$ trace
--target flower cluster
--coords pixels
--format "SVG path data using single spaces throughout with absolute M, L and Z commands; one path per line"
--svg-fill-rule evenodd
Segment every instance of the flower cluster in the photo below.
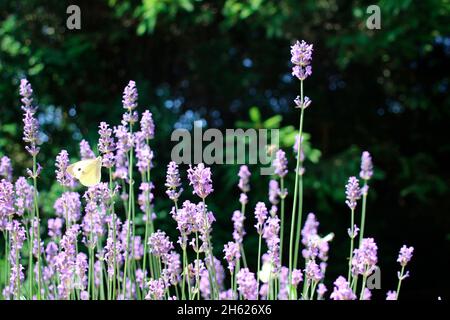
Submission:
M 81 188 L 67 172 L 70 164 L 68 151 L 60 149 L 55 162 L 56 180 L 62 188 L 55 191 L 53 210 L 40 203 L 37 181 L 41 168 L 35 159 L 39 152 L 37 109 L 33 104 L 33 91 L 28 81 L 23 79 L 20 84 L 21 103 L 24 114 L 23 139 L 33 162 L 32 170 L 28 170 L 32 183 L 22 176 L 16 177 L 10 157 L 0 157 L 0 230 L 3 234 L 5 253 L 2 265 L 4 278 L 1 294 L 3 299 L 92 299 L 125 300 L 138 299 L 155 300 L 240 299 L 245 300 L 268 299 L 326 299 L 325 277 L 328 271 L 328 260 L 333 233 L 323 236 L 319 232 L 319 222 L 315 213 L 308 213 L 306 219 L 301 219 L 306 203 L 303 198 L 304 155 L 303 137 L 300 129 L 290 155 L 279 148 L 273 162 L 274 174 L 270 179 L 267 194 L 254 199 L 250 184 L 251 173 L 247 165 L 240 166 L 238 173 L 239 199 L 234 200 L 237 208 L 229 219 L 233 226 L 233 232 L 225 242 L 221 256 L 216 256 L 213 224 L 216 220 L 214 210 L 222 210 L 212 204 L 213 181 L 211 169 L 203 163 L 184 167 L 172 161 L 167 164 L 164 188 L 172 208 L 164 207 L 164 200 L 159 201 L 161 181 L 152 181 L 154 167 L 158 154 L 151 144 L 156 132 L 153 116 L 149 110 L 144 111 L 139 120 L 137 84 L 131 80 L 125 88 L 122 97 L 124 112 L 120 124 L 112 127 L 104 121 L 99 123 L 97 148 L 109 177 L 105 180 L 80 192 Z M 358 200 L 362 197 L 364 205 L 368 195 L 368 182 L 374 174 L 371 155 L 366 151 L 362 153 L 360 175 L 362 188 L 355 176 L 350 177 L 345 189 L 346 205 L 352 210 L 352 224 L 348 232 L 351 238 L 348 277 L 339 276 L 334 282 L 333 290 L 328 298 L 335 300 L 370 300 L 373 294 L 367 287 L 368 277 L 378 269 L 378 247 L 373 237 L 363 237 L 365 204 L 362 209 L 360 230 L 353 220 Z M 311 75 L 312 45 L 297 41 L 291 48 L 292 74 L 302 81 Z M 398 300 L 402 281 L 410 275 L 405 269 L 412 259 L 414 248 L 404 245 L 400 250 L 397 261 L 400 265 L 397 290 L 387 292 L 387 300 Z M 255 226 L 258 244 L 258 256 L 246 255 L 244 250 L 254 243 L 254 238 L 246 239 L 245 221 Z M 79 146 L 81 160 L 92 159 L 95 155 L 88 141 L 83 139 Z M 290 242 L 286 242 L 285 207 L 292 207 Z M 303 112 L 312 101 L 303 95 L 303 81 L 301 95 L 295 99 L 295 105 Z M 182 187 L 188 183 L 192 187 L 193 199 L 187 200 Z M 245 216 L 247 203 L 256 203 L 253 216 Z M 176 230 L 161 221 L 169 212 Z M 288 189 L 293 191 L 293 205 L 287 204 Z M 291 158 L 297 159 L 296 171 L 289 169 Z M 354 239 L 359 233 L 361 240 L 354 248 Z M 282 255 L 289 243 L 289 257 Z M 224 230 L 223 220 L 219 220 L 218 225 Z

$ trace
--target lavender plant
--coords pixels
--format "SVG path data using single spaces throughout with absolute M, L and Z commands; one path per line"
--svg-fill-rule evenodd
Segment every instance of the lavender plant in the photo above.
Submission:
M 41 222 L 37 179 L 42 171 L 37 159 L 41 146 L 38 132 L 37 107 L 33 105 L 33 91 L 29 82 L 24 78 L 20 84 L 21 103 L 24 114 L 23 140 L 32 160 L 32 168 L 27 170 L 31 183 L 23 176 L 14 180 L 12 161 L 6 155 L 0 159 L 0 226 L 5 246 L 1 295 L 3 299 L 81 299 L 115 300 L 120 299 L 172 300 L 217 299 L 229 300 L 286 299 L 305 300 L 322 299 L 345 300 L 367 300 L 372 297 L 366 281 L 377 270 L 378 248 L 374 239 L 365 235 L 368 183 L 373 175 L 372 159 L 367 151 L 362 153 L 360 178 L 364 182 L 361 188 L 356 177 L 350 177 L 345 189 L 346 203 L 350 210 L 348 273 L 335 279 L 333 288 L 328 289 L 324 283 L 333 233 L 321 237 L 316 215 L 310 212 L 303 222 L 303 183 L 304 167 L 303 134 L 304 112 L 312 102 L 303 92 L 304 81 L 313 73 L 311 67 L 313 46 L 298 40 L 291 48 L 292 75 L 300 81 L 300 94 L 293 102 L 300 111 L 298 132 L 292 154 L 296 161 L 295 170 L 289 170 L 288 155 L 284 150 L 277 150 L 273 164 L 275 176 L 269 181 L 268 199 L 257 199 L 253 217 L 246 217 L 246 208 L 251 191 L 250 170 L 244 164 L 239 170 L 240 209 L 232 213 L 233 234 L 223 248 L 223 257 L 215 257 L 212 238 L 215 215 L 208 207 L 214 190 L 212 170 L 203 163 L 183 168 L 173 161 L 167 165 L 165 187 L 167 196 L 173 203 L 168 209 L 180 236 L 175 243 L 159 228 L 154 210 L 154 185 L 151 179 L 155 154 L 150 144 L 155 135 L 155 126 L 151 111 L 145 110 L 139 118 L 136 82 L 130 81 L 124 90 L 122 103 L 125 111 L 120 123 L 113 127 L 103 121 L 99 124 L 97 149 L 107 172 L 107 180 L 84 190 L 67 171 L 70 161 L 68 151 L 61 150 L 55 160 L 55 176 L 62 189 L 45 223 Z M 254 224 L 258 238 L 256 269 L 250 270 L 245 254 L 246 218 Z M 402 283 L 410 274 L 404 269 L 410 263 L 414 248 L 403 245 L 397 260 L 401 265 L 396 291 L 387 292 L 387 300 L 398 299 Z M 81 160 L 95 159 L 96 155 L 87 141 L 82 140 L 79 147 Z M 185 169 L 187 173 L 188 183 L 196 200 L 183 200 L 183 181 L 179 175 Z M 292 211 L 290 216 L 284 215 L 287 197 L 292 195 Z M 288 174 L 294 174 L 293 192 L 285 185 Z M 284 234 L 285 225 L 290 218 L 289 241 Z M 362 197 L 361 217 L 355 208 Z M 41 240 L 41 228 L 48 236 Z M 288 251 L 288 258 L 283 260 L 283 251 Z M 360 217 L 360 227 L 354 222 Z M 224 259 L 228 271 L 221 264 Z M 121 202 L 124 209 L 117 208 Z M 359 233 L 359 242 L 354 242 Z

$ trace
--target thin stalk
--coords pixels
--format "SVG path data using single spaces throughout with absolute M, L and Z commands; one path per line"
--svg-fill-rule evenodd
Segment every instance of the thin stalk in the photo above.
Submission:
M 299 179 L 300 157 L 300 145 L 302 137 L 303 128 L 304 108 L 301 108 L 299 123 L 299 129 L 298 133 L 299 145 L 295 174 L 295 182 L 294 189 L 293 204 L 291 218 L 290 243 L 289 241 L 289 278 L 291 281 L 293 266 L 293 254 L 294 238 L 295 216 L 297 212 L 297 199 L 299 187 Z M 300 82 L 300 88 L 301 100 L 303 103 L 303 81 Z M 298 252 L 295 252 L 295 257 L 297 257 Z M 297 261 L 297 258 L 294 259 Z
M 260 232 L 259 236 L 258 247 L 258 255 L 256 275 L 257 283 L 257 294 L 258 292 L 259 293 L 259 278 L 260 266 L 261 248 L 261 244 L 262 236 Z M 259 298 L 259 294 L 258 294 L 257 298 L 257 301 Z
M 351 209 L 351 234 L 350 239 L 351 237 L 350 244 L 349 260 L 348 265 L 348 276 L 347 280 L 350 284 L 351 271 L 352 263 L 352 259 L 354 244 L 354 209 Z
M 361 246 L 362 240 L 364 236 L 365 223 L 366 217 L 366 206 L 368 190 L 367 189 L 367 180 L 365 180 L 363 189 L 367 190 L 363 195 L 362 207 L 361 224 L 359 242 L 359 246 Z
M 299 186 L 298 199 L 299 203 L 298 208 L 298 212 L 296 232 L 295 246 L 294 253 L 295 251 L 294 260 L 294 264 L 293 268 L 297 268 L 298 264 L 298 257 L 300 241 L 301 229 L 302 220 L 303 204 L 303 175 L 300 175 L 299 180 Z
M 363 277 L 363 281 L 361 290 L 360 294 L 360 298 L 358 299 L 363 300 L 364 296 L 364 294 L 366 283 L 367 277 L 364 273 Z
M 282 263 L 283 251 L 284 235 L 285 215 L 285 204 L 284 185 L 284 178 L 282 177 L 280 177 L 280 183 L 281 191 L 283 195 L 281 198 L 281 223 L 280 228 L 281 232 L 280 237 L 280 265 L 284 265 Z
M 34 197 L 34 205 L 36 214 L 35 216 L 37 219 L 37 254 L 38 276 L 38 280 L 37 282 L 38 286 L 37 299 L 40 300 L 41 298 L 41 266 L 40 262 L 41 252 L 40 226 L 39 207 L 38 203 L 37 186 L 37 168 L 36 155 L 33 155 L 33 175 Z M 33 226 L 33 220 L 31 224 L 32 229 L 34 229 Z M 34 230 L 32 230 L 32 235 L 34 232 Z M 32 242 L 32 247 L 34 243 L 35 242 Z
M 401 285 L 403 279 L 405 266 L 402 266 L 402 268 L 400 274 L 399 281 L 397 286 L 396 295 L 396 300 L 398 300 L 400 291 Z
M 130 232 L 131 216 L 133 204 L 133 155 L 134 157 L 133 150 L 133 146 L 131 146 L 129 153 L 129 189 L 128 202 L 127 225 L 126 246 L 125 259 L 123 277 L 122 286 L 123 284 L 123 293 L 124 299 L 126 296 L 126 280 L 127 272 L 129 268 L 129 255 L 128 250 L 129 252 L 130 238 Z M 132 134 L 132 126 L 130 123 L 130 134 Z
M 240 244 L 240 249 L 243 262 L 245 268 L 249 267 L 247 265 L 247 264 L 245 252 L 243 243 Z M 244 202 L 241 206 L 241 211 L 242 215 L 244 218 L 245 220 L 245 212 L 246 206 Z M 239 272 L 239 270 L 236 271 Z
M 186 254 L 186 248 L 184 244 L 182 249 L 183 253 L 183 272 L 182 293 L 182 300 L 184 300 L 186 299 L 185 292 L 186 274 L 187 265 L 186 259 L 187 261 Z M 190 291 L 189 294 L 190 296 Z

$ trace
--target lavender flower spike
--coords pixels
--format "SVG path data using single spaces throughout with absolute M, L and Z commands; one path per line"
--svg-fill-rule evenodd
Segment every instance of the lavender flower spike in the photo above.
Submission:
M 255 219 L 257 220 L 257 224 L 255 226 L 257 230 L 258 234 L 262 235 L 263 231 L 263 227 L 266 221 L 268 215 L 268 211 L 264 203 L 263 202 L 259 202 L 256 204 L 255 211 Z
M 92 159 L 95 158 L 95 155 L 87 141 L 83 139 L 80 143 L 80 155 L 82 160 Z
M 372 177 L 373 173 L 373 165 L 371 156 L 369 152 L 365 151 L 362 153 L 361 162 L 361 168 L 360 175 L 361 179 L 365 180 L 369 180 Z
M 361 195 L 361 191 L 359 186 L 359 182 L 357 178 L 353 176 L 351 177 L 350 177 L 346 186 L 346 199 L 347 197 L 346 203 L 351 210 L 355 209 L 357 204 L 357 200 L 360 199 Z
M 66 150 L 62 150 L 58 155 L 56 158 L 56 164 L 57 170 L 55 171 L 57 180 L 61 185 L 65 187 L 69 187 L 73 185 L 74 181 L 72 177 L 67 173 L 67 168 L 69 165 L 69 156 L 67 151 Z
M 403 245 L 403 246 L 400 250 L 397 262 L 399 262 L 402 267 L 404 267 L 408 264 L 411 259 L 413 255 L 414 248 L 413 247 L 409 247 L 409 248 L 405 245 Z
M 244 269 L 240 269 L 240 270 L 236 276 L 236 279 L 238 287 L 239 292 L 245 300 L 256 300 L 258 296 L 258 288 L 257 281 L 256 281 L 254 273 L 250 272 L 248 268 L 242 268 Z
M 12 181 L 12 175 L 13 169 L 11 164 L 11 160 L 6 156 L 3 156 L 0 160 L 0 177 L 2 177 L 8 180 L 8 181 Z
M 312 74 L 312 67 L 310 66 L 312 58 L 313 45 L 308 44 L 302 40 L 301 42 L 297 41 L 291 48 L 291 61 L 294 65 L 292 72 L 292 75 L 296 76 L 300 80 L 302 81 Z
M 188 174 L 188 178 L 190 182 L 189 184 L 192 185 L 194 190 L 193 193 L 203 199 L 207 197 L 211 192 L 213 192 L 211 176 L 211 171 L 209 167 L 205 167 L 204 163 L 199 163 L 196 167 L 192 168 L 191 165 L 187 172 Z
M 273 162 L 273 165 L 275 169 L 275 174 L 282 178 L 288 173 L 287 166 L 287 162 L 286 155 L 284 151 L 280 149 L 280 150 L 277 151 L 276 156 Z
M 145 110 L 142 116 L 140 123 L 140 127 L 141 131 L 146 139 L 153 139 L 155 134 L 155 125 L 153 119 L 152 114 L 149 110 Z
M 246 193 L 250 191 L 249 180 L 251 174 L 246 165 L 242 165 L 239 170 L 239 171 L 238 175 L 240 179 L 239 180 L 238 186 L 240 190 L 244 193 Z
M 132 112 L 137 106 L 138 93 L 137 92 L 136 85 L 135 81 L 130 80 L 128 84 L 125 88 L 124 90 L 122 102 L 123 104 L 123 108 L 129 110 L 127 111 Z
M 183 188 L 177 189 L 181 186 L 181 182 L 179 174 L 178 166 L 175 161 L 171 161 L 168 165 L 167 168 L 166 181 L 165 185 L 167 188 L 166 193 L 171 200 L 176 202 L 178 199 L 183 190 Z
M 224 259 L 226 259 L 228 263 L 228 270 L 229 268 L 231 274 L 233 273 L 236 263 L 240 258 L 241 257 L 240 250 L 240 245 L 237 243 L 231 241 L 224 245 L 224 248 L 223 252 L 225 253 Z

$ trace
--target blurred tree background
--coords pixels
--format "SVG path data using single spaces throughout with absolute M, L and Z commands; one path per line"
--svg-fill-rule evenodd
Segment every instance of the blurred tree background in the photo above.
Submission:
M 98 139 L 97 126 L 101 120 L 117 126 L 123 112 L 121 105 L 122 90 L 130 79 L 136 80 L 139 91 L 139 111 L 150 109 L 156 121 L 157 133 L 154 141 L 155 165 L 152 176 L 156 186 L 158 225 L 175 237 L 174 225 L 168 217 L 170 205 L 164 194 L 165 167 L 170 160 L 170 135 L 173 129 L 182 127 L 191 129 L 195 120 L 201 120 L 205 128 L 280 127 L 286 134 L 282 145 L 292 158 L 292 129 L 297 126 L 298 112 L 293 106 L 293 100 L 298 93 L 298 83 L 290 74 L 290 45 L 298 38 L 314 44 L 313 75 L 305 82 L 305 93 L 314 101 L 306 113 L 305 126 L 311 146 L 306 164 L 305 211 L 317 213 L 322 234 L 333 232 L 337 235 L 331 245 L 327 282 L 328 288 L 338 275 L 346 272 L 349 214 L 344 202 L 344 187 L 348 176 L 358 175 L 361 151 L 368 150 L 372 154 L 376 170 L 369 197 L 367 235 L 375 238 L 378 243 L 383 290 L 374 290 L 373 295 L 383 298 L 387 290 L 395 289 L 398 251 L 403 244 L 415 246 L 415 256 L 409 268 L 411 275 L 402 289 L 402 296 L 409 299 L 448 297 L 450 237 L 449 163 L 450 157 L 448 126 L 450 120 L 449 85 L 450 28 L 449 24 L 450 0 L 381 0 L 377 2 L 381 9 L 381 30 L 368 30 L 366 9 L 373 1 L 344 0 L 214 0 L 109 0 L 87 1 L 33 0 L 5 0 L 0 2 L 0 155 L 12 157 L 15 178 L 30 164 L 21 139 L 22 123 L 18 89 L 20 78 L 27 77 L 33 86 L 42 130 L 42 144 L 39 160 L 45 168 L 40 180 L 45 219 L 53 214 L 53 202 L 61 193 L 54 180 L 54 158 L 62 148 L 67 149 L 74 160 L 79 157 L 78 146 L 81 139 L 87 139 L 94 148 Z M 208 202 L 218 218 L 213 233 L 216 255 L 220 254 L 224 243 L 231 240 L 231 214 L 238 208 L 237 165 L 213 166 L 215 192 Z M 259 177 L 258 166 L 250 166 L 253 173 L 250 208 L 258 201 L 267 201 L 267 184 L 270 177 Z M 66 8 L 71 3 L 81 7 L 81 30 L 68 30 Z M 256 259 L 252 209 L 248 213 L 246 247 L 251 261 Z M 185 185 L 184 197 L 190 197 L 190 189 Z

